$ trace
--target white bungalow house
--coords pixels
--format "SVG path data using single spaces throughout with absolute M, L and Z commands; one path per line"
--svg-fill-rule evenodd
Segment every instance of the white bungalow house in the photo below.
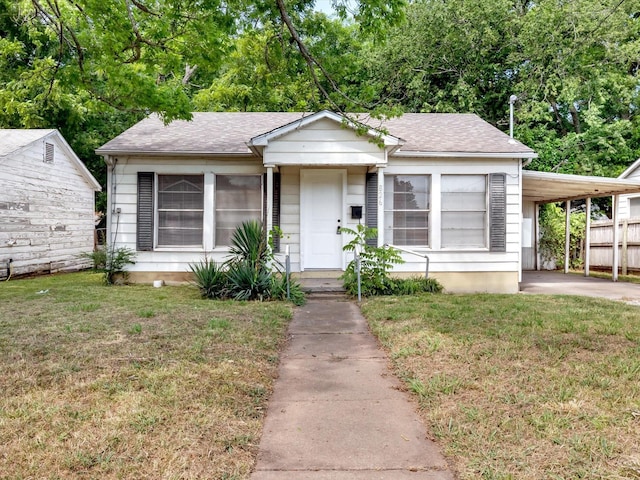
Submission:
M 0 129 L 0 233 L 0 278 L 34 273 L 76 270 L 89 267 L 91 263 L 78 255 L 94 250 L 95 210 L 95 192 L 102 188 L 56 129 Z
M 362 223 L 378 229 L 377 244 L 401 246 L 406 263 L 396 267 L 396 275 L 420 275 L 426 270 L 424 254 L 429 257 L 429 274 L 439 280 L 449 292 L 517 292 L 523 268 L 536 268 L 535 203 L 570 191 L 561 182 L 553 188 L 552 174 L 531 180 L 536 186 L 531 197 L 522 197 L 526 187 L 521 167 L 537 155 L 529 148 L 472 114 L 408 114 L 379 123 L 367 118 L 365 129 L 337 113 L 325 111 L 314 113 L 194 113 L 192 121 L 176 121 L 166 125 L 156 116 L 147 118 L 96 150 L 108 164 L 109 219 L 107 237 L 114 246 L 137 249 L 136 263 L 129 269 L 131 281 L 148 282 L 155 280 L 176 281 L 188 279 L 188 264 L 206 258 L 225 261 L 231 233 L 242 220 L 261 219 L 269 229 L 276 224 L 284 231 L 278 249 L 290 252 L 292 269 L 299 275 L 338 275 L 353 257 L 341 250 L 349 239 L 340 227 Z

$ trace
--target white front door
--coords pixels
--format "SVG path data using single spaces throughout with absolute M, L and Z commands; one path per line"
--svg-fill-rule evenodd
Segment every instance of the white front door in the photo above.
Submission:
M 302 269 L 343 269 L 343 239 L 338 229 L 343 225 L 343 194 L 346 177 L 346 170 L 316 170 L 302 169 L 301 174 L 301 192 L 300 199 L 302 263 Z

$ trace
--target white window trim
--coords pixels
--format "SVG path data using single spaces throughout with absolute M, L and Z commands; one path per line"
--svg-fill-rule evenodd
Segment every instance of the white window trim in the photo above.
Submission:
M 413 210 L 402 210 L 390 209 L 386 202 L 383 202 L 382 215 L 384 220 L 385 214 L 398 211 L 409 212 L 416 211 L 423 212 L 427 211 L 427 229 L 421 229 L 427 231 L 427 245 L 407 245 L 393 242 L 389 242 L 401 247 L 406 247 L 418 251 L 431 251 L 433 248 L 433 226 L 434 222 L 433 215 L 433 192 L 434 176 L 429 173 L 385 173 L 383 180 L 390 177 L 404 176 L 407 177 L 427 177 L 428 181 L 428 190 L 427 194 L 429 207 L 425 209 Z M 387 243 L 385 239 L 387 231 L 387 226 L 383 221 L 384 228 L 382 231 L 382 235 L 378 235 L 383 238 L 383 243 Z M 382 196 L 388 192 L 383 183 L 383 191 Z M 394 194 L 394 190 L 390 193 Z
M 153 250 L 158 252 L 167 251 L 196 251 L 198 252 L 205 251 L 205 239 L 204 234 L 206 229 L 205 226 L 207 222 L 205 217 L 206 209 L 206 175 L 199 173 L 161 173 L 155 172 L 154 185 L 154 213 Z M 160 228 L 159 219 L 159 214 L 160 210 L 158 201 L 159 197 L 160 184 L 159 179 L 160 176 L 198 176 L 203 175 L 203 237 L 200 245 L 159 245 L 158 241 Z

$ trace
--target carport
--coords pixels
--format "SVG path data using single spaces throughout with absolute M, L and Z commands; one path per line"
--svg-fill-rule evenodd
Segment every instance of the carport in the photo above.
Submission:
M 619 225 L 619 195 L 634 193 L 640 193 L 640 182 L 617 178 L 574 175 L 522 170 L 522 187 L 523 207 L 528 204 L 533 204 L 535 218 L 533 222 L 534 254 L 534 270 L 541 270 L 541 261 L 538 242 L 539 234 L 539 205 L 547 203 L 565 202 L 566 217 L 565 228 L 565 257 L 564 272 L 569 273 L 570 229 L 571 201 L 586 199 L 586 210 L 591 211 L 591 198 L 606 197 L 611 196 L 613 200 L 613 219 L 614 225 Z M 618 278 L 619 251 L 619 229 L 614 227 L 612 276 L 614 283 Z M 590 215 L 586 215 L 585 254 L 585 276 L 589 276 L 590 226 Z

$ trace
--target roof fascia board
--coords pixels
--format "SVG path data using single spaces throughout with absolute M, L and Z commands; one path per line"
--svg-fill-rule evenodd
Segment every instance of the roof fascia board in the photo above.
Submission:
M 55 130 L 44 138 L 48 138 L 52 136 L 56 136 L 65 152 L 80 171 L 82 175 L 94 190 L 95 191 L 102 191 L 102 187 L 85 165 L 70 146 L 62 135 L 58 130 Z
M 629 174 L 630 174 L 637 169 L 640 165 L 640 158 L 639 158 L 629 167 L 621 174 L 620 174 L 618 178 L 627 178 Z
M 535 152 L 506 153 L 502 152 L 500 153 L 484 153 L 462 152 L 445 152 L 399 151 L 390 155 L 393 157 L 430 157 L 459 158 L 494 158 L 517 159 L 534 159 L 539 157 Z
M 629 180 L 623 181 L 619 178 L 609 177 L 587 176 L 568 174 L 564 174 L 548 172 L 543 172 L 528 170 L 523 170 L 523 178 L 527 178 L 543 180 L 560 181 L 575 183 L 588 184 L 597 183 L 605 185 L 630 187 L 631 188 L 636 187 L 640 188 L 640 180 L 636 181 L 631 181 Z
M 167 152 L 145 151 L 133 151 L 96 149 L 96 153 L 102 156 L 127 156 L 150 157 L 200 157 L 204 156 L 211 157 L 253 157 L 260 156 L 250 150 L 246 152 L 227 152 L 195 151 L 177 151 Z

